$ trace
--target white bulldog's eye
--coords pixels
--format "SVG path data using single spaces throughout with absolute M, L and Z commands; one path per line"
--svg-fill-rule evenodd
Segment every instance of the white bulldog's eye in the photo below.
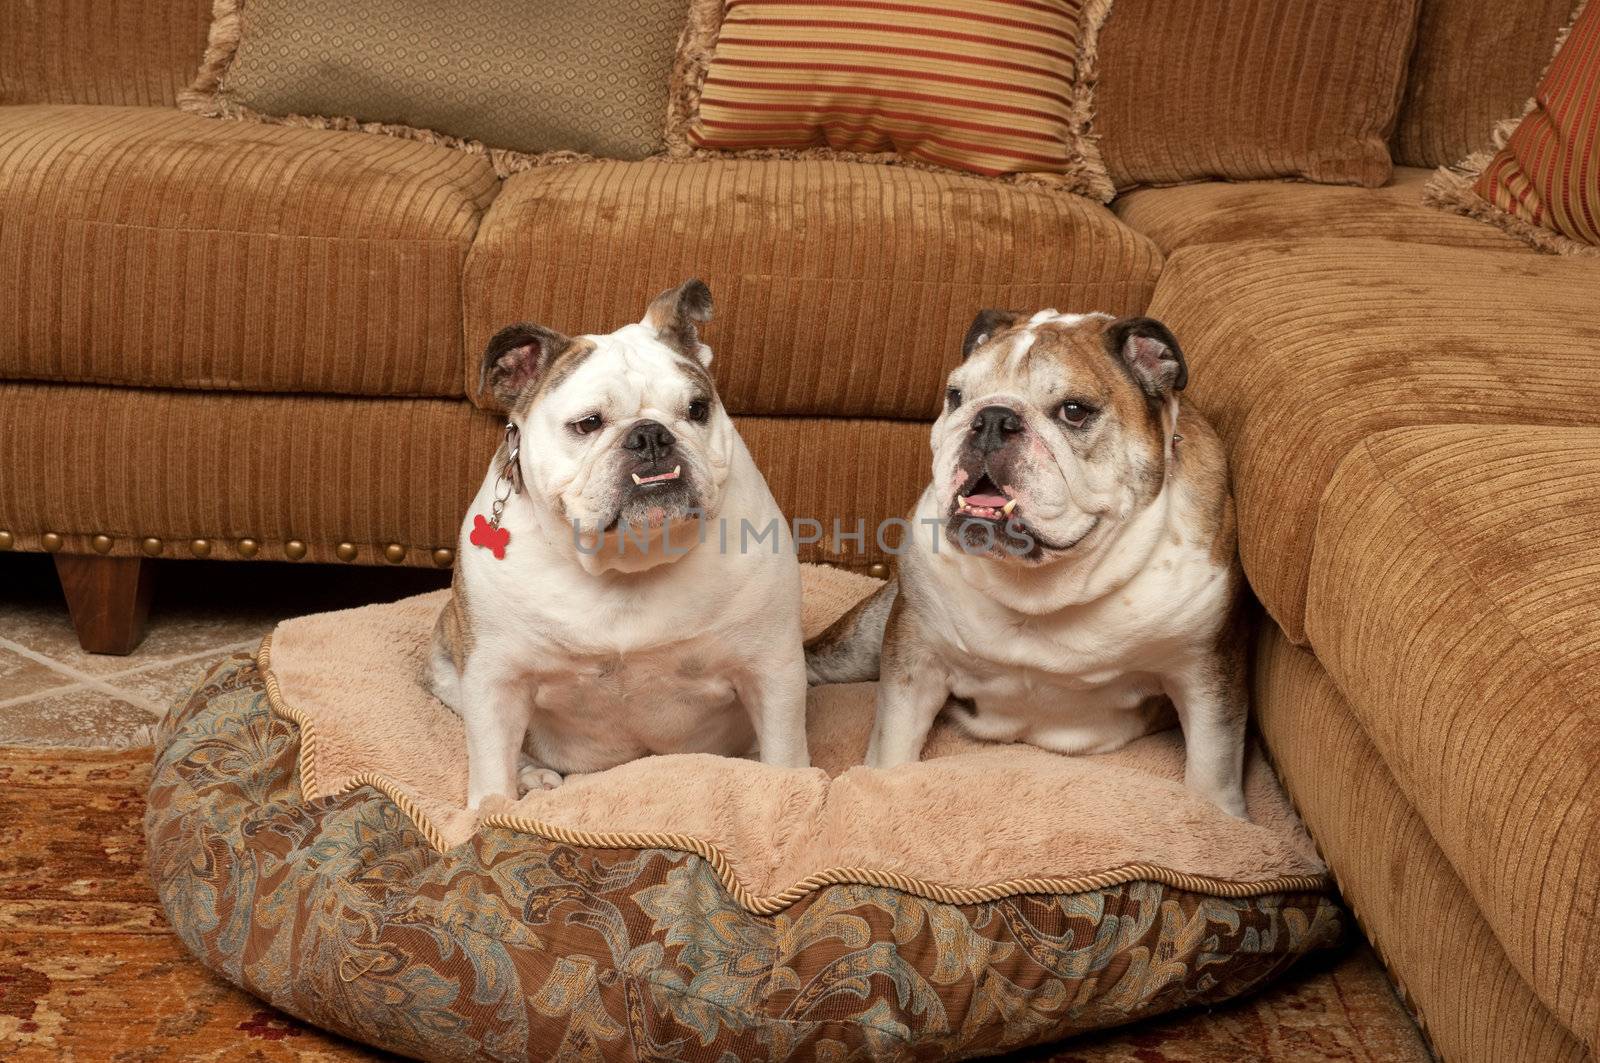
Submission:
M 1071 428 L 1083 428 L 1094 416 L 1098 412 L 1096 408 L 1088 404 L 1074 400 L 1068 400 L 1061 405 L 1058 411 L 1058 417 Z
M 960 389 L 954 388 L 949 388 L 946 394 L 947 410 L 953 410 L 959 407 L 963 401 L 963 395 Z
M 708 401 L 704 399 L 695 399 L 690 402 L 688 409 L 688 418 L 695 423 L 704 423 L 708 420 L 710 413 L 710 406 Z
M 587 416 L 570 423 L 572 430 L 580 435 L 588 435 L 601 428 L 603 424 L 603 418 L 598 414 L 591 414 Z

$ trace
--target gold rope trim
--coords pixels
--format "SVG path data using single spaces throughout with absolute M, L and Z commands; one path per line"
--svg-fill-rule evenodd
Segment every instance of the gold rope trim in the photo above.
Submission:
M 699 856 L 711 866 L 724 888 L 742 908 L 756 915 L 771 915 L 830 885 L 853 884 L 890 888 L 940 903 L 959 905 L 985 903 L 1019 895 L 1080 893 L 1138 881 L 1150 881 L 1193 892 L 1229 898 L 1244 898 L 1282 892 L 1324 891 L 1332 886 L 1332 875 L 1288 875 L 1249 884 L 1180 872 L 1150 863 L 1131 863 L 1105 871 L 1074 876 L 1016 878 L 978 887 L 952 887 L 892 871 L 858 867 L 836 867 L 817 872 L 779 892 L 766 895 L 752 894 L 740 881 L 724 853 L 715 846 L 688 835 L 648 832 L 597 832 L 576 830 L 530 818 L 497 813 L 484 818 L 479 827 L 495 827 L 535 835 L 557 843 L 596 849 L 663 849 Z M 317 778 L 318 735 L 311 719 L 286 703 L 275 675 L 270 671 L 272 634 L 266 635 L 256 655 L 271 709 L 300 728 L 301 744 L 298 761 L 303 793 L 308 802 L 340 795 L 362 786 L 373 786 L 400 809 L 439 853 L 449 850 L 436 826 L 406 793 L 378 773 L 362 772 L 337 791 L 322 793 Z

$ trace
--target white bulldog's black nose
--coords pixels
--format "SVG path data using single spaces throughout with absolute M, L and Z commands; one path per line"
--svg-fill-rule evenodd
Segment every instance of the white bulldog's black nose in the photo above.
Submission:
M 992 405 L 980 409 L 971 424 L 972 444 L 979 452 L 988 453 L 1002 449 L 1012 436 L 1022 431 L 1023 422 L 1016 412 L 1006 406 Z
M 637 453 L 643 460 L 653 462 L 666 455 L 676 443 L 675 437 L 664 425 L 652 420 L 645 420 L 637 423 L 628 432 L 623 443 L 624 448 Z

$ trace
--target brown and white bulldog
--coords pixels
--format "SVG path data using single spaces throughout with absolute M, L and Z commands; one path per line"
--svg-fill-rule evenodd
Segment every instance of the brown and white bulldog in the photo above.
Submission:
M 974 737 L 1004 742 L 1021 741 L 1071 755 L 1107 752 L 1171 723 L 1173 707 L 1186 739 L 1186 785 L 1233 815 L 1243 817 L 1242 766 L 1247 706 L 1240 621 L 1242 584 L 1224 448 L 1202 416 L 1178 402 L 1188 374 L 1178 342 L 1159 321 L 1097 314 L 987 312 L 978 314 L 963 344 L 963 363 L 949 375 L 945 409 L 932 429 L 933 480 L 918 502 L 895 578 L 807 646 L 811 683 L 880 680 L 876 720 L 866 762 L 881 769 L 915 761 L 941 708 Z

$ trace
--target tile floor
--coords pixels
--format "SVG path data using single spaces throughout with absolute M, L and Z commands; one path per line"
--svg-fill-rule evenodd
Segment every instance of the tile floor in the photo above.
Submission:
M 253 563 L 158 561 L 149 628 L 143 644 L 127 658 L 88 654 L 79 648 L 50 557 L 40 554 L 0 554 L 0 745 L 43 746 L 114 749 L 147 744 L 154 724 L 212 661 L 236 649 L 253 648 L 278 621 L 294 615 L 395 599 L 446 585 L 449 575 L 432 570 Z

